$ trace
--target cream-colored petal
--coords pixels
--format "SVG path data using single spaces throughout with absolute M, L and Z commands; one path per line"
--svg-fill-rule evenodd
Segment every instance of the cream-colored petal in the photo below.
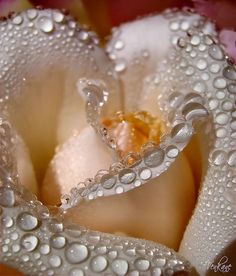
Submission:
M 60 196 L 69 193 L 71 189 L 75 187 L 81 182 L 95 175 L 100 169 L 108 169 L 114 160 L 110 150 L 100 139 L 92 127 L 86 127 L 79 133 L 77 133 L 70 137 L 62 146 L 57 149 L 57 152 L 50 163 L 46 173 L 41 192 L 43 202 L 51 205 L 60 203 Z M 50 197 L 53 191 L 54 197 Z

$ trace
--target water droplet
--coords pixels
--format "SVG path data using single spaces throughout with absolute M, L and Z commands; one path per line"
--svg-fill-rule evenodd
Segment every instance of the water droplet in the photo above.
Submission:
M 55 22 L 59 23 L 63 22 L 65 15 L 58 11 L 53 11 L 53 18 Z
M 120 40 L 117 40 L 114 46 L 114 47 L 116 50 L 120 50 L 124 48 L 124 42 Z
M 83 30 L 79 32 L 79 36 L 80 40 L 85 41 L 89 39 L 89 35 L 88 32 L 87 32 Z
M 223 60 L 224 56 L 224 54 L 222 50 L 219 46 L 214 44 L 215 45 L 210 46 L 210 47 L 208 51 L 209 54 L 213 59 L 218 60 Z
M 155 276 L 161 276 L 162 274 L 162 272 L 160 268 L 156 267 L 152 269 L 152 274 L 150 275 Z
M 225 163 L 226 159 L 226 153 L 224 151 L 220 150 L 214 150 L 216 151 L 212 152 L 211 157 L 212 162 L 217 166 L 223 165 Z
M 4 207 L 10 207 L 14 206 L 15 202 L 15 198 L 14 191 L 12 189 L 4 188 L 6 187 L 1 187 L 0 190 L 0 205 Z
M 90 232 L 87 238 L 87 241 L 93 244 L 93 245 L 97 244 L 100 240 L 100 235 L 96 232 Z
M 49 220 L 47 225 L 49 230 L 54 233 L 62 232 L 64 227 L 63 228 L 63 224 L 62 222 L 57 220 L 58 219 L 51 219 Z
M 230 151 L 228 154 L 228 161 L 227 161 L 230 166 L 235 167 L 236 167 L 236 150 L 232 150 L 234 151 Z
M 92 259 L 90 263 L 91 268 L 93 272 L 99 273 L 105 270 L 108 264 L 107 259 L 105 257 L 101 256 L 97 256 L 93 258 Z
M 177 157 L 177 156 L 179 152 L 178 148 L 174 146 L 168 146 L 166 150 L 167 155 L 169 158 L 173 158 Z
M 193 86 L 193 90 L 196 92 L 200 93 L 204 93 L 206 90 L 206 86 L 204 82 L 198 81 L 199 82 L 195 82 Z
M 226 83 L 227 84 L 225 79 L 220 77 L 218 77 L 214 79 L 213 83 L 214 87 L 218 89 L 222 89 L 226 87 Z
M 125 61 L 121 60 L 117 61 L 117 62 L 115 66 L 115 71 L 119 73 L 123 72 L 126 68 L 126 64 Z
M 157 257 L 159 258 L 155 258 L 154 261 L 155 265 L 157 265 L 159 267 L 164 267 L 166 263 L 166 259 L 165 258 Z
M 6 226 L 4 227 L 8 228 L 12 227 L 14 223 L 13 219 L 9 216 L 6 216 L 2 218 L 2 222 L 3 226 Z
M 111 265 L 113 272 L 118 274 L 119 275 L 125 275 L 127 273 L 128 269 L 128 262 L 125 260 L 121 259 L 117 259 L 113 261 Z
M 103 188 L 107 189 L 111 189 L 115 184 L 116 182 L 116 178 L 114 175 L 114 177 L 108 174 L 104 175 L 103 175 L 101 179 L 101 186 L 102 184 Z
M 119 178 L 121 182 L 121 183 L 125 184 L 129 184 L 133 182 L 135 180 L 136 176 L 135 172 L 130 169 L 126 169 L 122 170 L 119 174 Z
M 23 22 L 23 20 L 22 16 L 18 15 L 14 17 L 12 21 L 14 23 L 12 24 L 19 25 Z
M 170 30 L 175 31 L 177 31 L 179 28 L 179 22 L 175 21 L 171 21 L 173 22 L 170 22 Z
M 176 108 L 180 106 L 183 100 L 183 95 L 181 93 L 175 92 L 171 94 L 168 99 L 169 103 L 171 107 Z
M 117 258 L 118 253 L 116 252 L 118 251 L 113 250 L 109 252 L 108 251 L 108 256 L 110 259 L 114 259 Z
M 69 275 L 70 276 L 84 276 L 84 274 L 83 270 L 82 270 L 78 268 L 74 268 L 70 270 Z
M 41 245 L 39 250 L 41 254 L 45 255 L 49 254 L 50 250 L 50 248 L 48 244 L 43 244 Z
M 208 115 L 208 111 L 205 108 L 205 107 L 198 103 L 189 103 L 184 107 L 182 112 L 187 121 L 197 118 L 202 117 L 206 117 Z
M 189 29 L 190 25 L 191 24 L 187 21 L 182 21 L 181 24 L 180 28 L 181 26 L 181 30 L 186 31 Z
M 88 255 L 88 250 L 86 246 L 75 242 L 76 243 L 72 243 L 66 248 L 65 253 L 66 259 L 67 259 L 69 263 L 73 264 L 80 263 L 87 259 Z
M 236 71 L 234 67 L 233 66 L 229 66 L 224 68 L 223 73 L 224 77 L 225 77 L 230 80 L 236 80 Z
M 236 84 L 235 83 L 231 83 L 227 85 L 227 90 L 228 88 L 229 93 L 234 94 L 236 94 Z
M 46 33 L 49 33 L 53 31 L 54 27 L 53 23 L 51 19 L 47 17 L 42 17 L 40 18 L 39 18 L 38 22 L 40 30 Z
M 195 70 L 192 66 L 191 66 L 187 67 L 187 68 L 185 72 L 186 75 L 188 76 L 192 76 L 194 74 Z
M 161 149 L 155 149 L 153 150 L 149 150 L 144 153 L 144 162 L 147 166 L 151 167 L 155 167 L 159 166 L 163 163 L 165 155 L 164 151 Z
M 123 187 L 119 185 L 119 186 L 116 187 L 115 190 L 117 194 L 120 194 L 124 192 L 124 188 Z
M 140 271 L 146 271 L 148 270 L 150 266 L 150 262 L 148 260 L 142 259 L 136 259 L 134 263 L 134 266 Z
M 214 73 L 215 74 L 219 72 L 221 68 L 219 64 L 215 63 L 211 64 L 209 68 L 211 73 Z
M 39 239 L 38 241 L 38 239 L 35 235 L 29 234 L 27 234 L 23 236 L 21 240 L 21 244 L 24 249 L 29 252 L 34 250 L 37 247 Z
M 143 168 L 139 173 L 140 178 L 143 180 L 149 180 L 147 179 L 151 178 L 152 174 L 151 170 L 147 168 Z
M 224 125 L 228 122 L 229 118 L 227 114 L 225 113 L 218 113 L 215 119 L 216 122 L 221 125 Z
M 53 235 L 50 239 L 50 243 L 53 248 L 58 249 L 63 248 L 65 246 L 66 242 L 66 238 L 60 235 Z
M 221 127 L 217 129 L 216 130 L 216 135 L 218 138 L 222 138 L 226 137 L 227 133 L 227 130 L 225 128 Z
M 28 212 L 24 212 L 20 214 L 19 214 L 17 218 L 17 223 L 20 228 L 25 231 L 30 231 L 34 229 L 38 226 L 38 219 L 30 213 Z
M 222 103 L 222 107 L 224 111 L 229 111 L 233 109 L 233 103 L 231 102 L 232 101 L 226 100 Z
M 49 257 L 49 261 L 48 261 L 51 266 L 52 267 L 56 268 L 61 266 L 62 260 L 60 259 L 62 258 L 56 255 L 53 255 Z
M 180 123 L 173 127 L 172 131 L 171 132 L 171 137 L 174 141 L 178 143 L 182 143 L 188 141 L 191 136 L 192 136 L 193 132 L 192 127 L 189 125 L 184 123 Z
M 207 63 L 205 59 L 199 59 L 197 62 L 197 67 L 199 70 L 203 70 L 206 69 L 207 65 Z
M 18 253 L 19 252 L 21 248 L 20 248 L 19 244 L 13 244 L 12 246 L 12 250 L 14 253 Z
M 193 35 L 191 38 L 190 43 L 194 46 L 196 46 L 200 44 L 200 37 L 196 35 Z
M 38 13 L 39 12 L 35 9 L 30 9 L 26 11 L 27 17 L 31 20 L 35 19 L 37 17 Z
M 226 96 L 224 91 L 217 91 L 216 93 L 216 97 L 220 100 L 224 99 L 225 97 Z

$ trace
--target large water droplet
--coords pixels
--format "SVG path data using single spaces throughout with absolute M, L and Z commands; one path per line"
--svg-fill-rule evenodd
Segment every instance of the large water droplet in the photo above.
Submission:
M 69 275 L 70 276 L 84 276 L 84 274 L 83 270 L 82 270 L 78 268 L 74 268 L 70 270 Z
M 235 83 L 231 83 L 227 85 L 227 90 L 228 88 L 229 93 L 234 94 L 236 94 L 236 84 Z
M 211 160 L 214 164 L 218 166 L 223 165 L 226 161 L 226 153 L 224 151 L 220 150 L 214 150 L 216 151 L 212 152 L 211 156 Z
M 228 161 L 227 161 L 230 166 L 235 167 L 236 167 L 236 150 L 232 150 L 234 151 L 230 151 L 228 154 Z
M 39 12 L 35 9 L 30 9 L 26 11 L 27 17 L 31 20 L 35 19 L 37 17 L 38 13 Z
M 121 183 L 125 184 L 129 184 L 133 182 L 136 177 L 136 176 L 135 172 L 130 169 L 126 169 L 122 170 L 119 174 L 119 178 L 121 182 Z
M 155 149 L 153 150 L 149 150 L 144 153 L 144 161 L 147 166 L 151 167 L 155 167 L 159 166 L 163 163 L 165 155 L 164 151 L 161 149 Z
M 21 240 L 21 244 L 23 248 L 27 251 L 32 251 L 37 247 L 38 243 L 38 239 L 35 235 L 29 234 L 27 234 L 23 236 Z
M 14 223 L 13 219 L 9 216 L 6 216 L 2 218 L 2 225 L 7 228 L 8 228 L 12 227 Z
M 143 180 L 149 180 L 147 179 L 151 178 L 152 174 L 151 170 L 147 168 L 143 168 L 139 173 L 140 178 Z
M 148 270 L 150 266 L 150 262 L 148 260 L 142 259 L 136 259 L 134 263 L 135 267 L 140 271 L 146 271 Z
M 61 266 L 62 262 L 61 257 L 57 255 L 54 255 L 50 256 L 48 261 L 51 267 L 52 267 L 56 268 Z
M 189 103 L 184 107 L 182 112 L 185 117 L 187 121 L 197 118 L 202 117 L 206 117 L 208 115 L 208 111 L 205 108 L 205 107 L 198 103 Z
M 171 137 L 174 141 L 178 143 L 182 143 L 188 141 L 191 136 L 192 136 L 193 131 L 190 125 L 184 123 L 180 123 L 175 126 L 174 127 L 171 132 Z
M 62 13 L 57 11 L 53 11 L 53 18 L 55 22 L 59 23 L 63 22 L 65 15 L 64 17 L 64 13 L 63 15 Z
M 101 183 L 104 188 L 106 189 L 110 189 L 115 185 L 116 181 L 116 177 L 114 175 L 114 177 L 108 174 L 104 175 L 103 175 L 101 179 Z
M 20 228 L 25 231 L 30 231 L 34 229 L 38 226 L 38 219 L 30 213 L 28 212 L 24 212 L 20 214 L 19 214 L 17 218 L 17 223 Z
M 226 87 L 226 83 L 227 84 L 225 79 L 221 77 L 216 77 L 218 78 L 215 78 L 213 83 L 214 87 L 218 89 L 222 89 Z
M 223 73 L 224 77 L 225 77 L 230 80 L 236 80 L 236 71 L 234 67 L 233 66 L 229 66 L 225 68 L 224 67 Z
M 208 51 L 209 54 L 213 59 L 218 60 L 223 60 L 224 56 L 224 54 L 222 50 L 219 46 L 214 44 L 215 45 L 210 46 L 210 47 Z
M 60 235 L 53 235 L 50 239 L 50 243 L 53 248 L 58 249 L 63 248 L 65 246 L 66 242 L 66 238 Z
M 80 263 L 87 259 L 88 255 L 88 250 L 86 246 L 75 242 L 76 243 L 72 243 L 66 248 L 65 253 L 66 259 L 67 259 L 69 263 L 73 264 Z
M 22 16 L 18 15 L 16 16 L 12 19 L 13 24 L 18 25 L 22 24 L 23 20 Z
M 92 259 L 90 263 L 91 269 L 91 270 L 97 273 L 99 273 L 105 270 L 107 266 L 108 263 L 106 258 L 102 256 L 97 256 L 93 258 Z
M 174 146 L 168 146 L 166 150 L 167 155 L 169 158 L 173 158 L 177 157 L 177 156 L 179 152 L 178 148 Z
M 111 265 L 113 272 L 117 273 L 119 275 L 125 275 L 127 273 L 128 269 L 128 262 L 125 260 L 121 259 L 117 259 L 113 261 Z
M 39 18 L 38 22 L 40 30 L 46 33 L 49 33 L 53 31 L 54 27 L 53 22 L 50 18 L 46 17 L 42 17 L 40 18 Z

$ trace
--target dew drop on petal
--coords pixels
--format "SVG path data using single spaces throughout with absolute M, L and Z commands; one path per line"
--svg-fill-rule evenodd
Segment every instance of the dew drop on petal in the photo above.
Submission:
M 52 20 L 49 18 L 44 16 L 44 17 L 39 18 L 38 22 L 40 30 L 44 32 L 45 33 L 49 33 L 53 31 L 54 27 Z
M 75 243 L 70 244 L 66 249 L 65 253 L 66 259 L 67 259 L 69 263 L 74 264 L 82 262 L 87 259 L 88 255 L 88 250 L 86 246 L 75 242 Z
M 24 213 L 19 214 L 17 218 L 17 224 L 22 230 L 26 231 L 30 231 L 34 229 L 38 226 L 38 219 L 34 216 L 31 214 L 27 212 L 22 212 Z
M 91 263 L 90 261 L 91 270 L 97 273 L 100 273 L 105 270 L 108 264 L 107 259 L 103 256 L 95 256 L 97 257 L 92 258 Z

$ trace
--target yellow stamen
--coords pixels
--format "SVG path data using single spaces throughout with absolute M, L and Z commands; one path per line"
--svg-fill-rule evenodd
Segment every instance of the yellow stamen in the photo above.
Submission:
M 164 127 L 162 123 L 159 118 L 152 117 L 148 112 L 142 111 L 134 113 L 125 113 L 118 111 L 113 117 L 109 118 L 104 118 L 101 123 L 106 127 L 107 127 L 114 138 L 116 142 L 117 150 L 121 158 L 125 157 L 129 152 L 139 153 L 142 145 L 150 141 L 158 144 L 160 142 L 160 138 L 164 131 Z

